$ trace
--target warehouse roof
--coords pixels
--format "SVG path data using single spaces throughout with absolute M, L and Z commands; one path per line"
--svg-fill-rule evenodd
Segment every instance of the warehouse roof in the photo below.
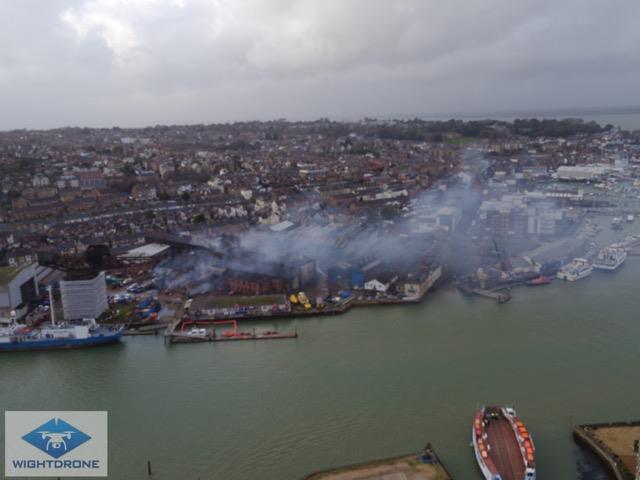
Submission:
M 170 247 L 169 245 L 158 243 L 151 243 L 132 249 L 123 254 L 119 255 L 119 257 L 124 258 L 138 258 L 142 257 L 151 258 L 161 254 L 167 251 Z

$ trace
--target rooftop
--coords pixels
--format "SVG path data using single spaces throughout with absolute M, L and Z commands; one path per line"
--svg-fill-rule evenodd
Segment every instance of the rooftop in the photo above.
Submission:
M 119 256 L 122 258 L 136 258 L 145 257 L 150 258 L 158 255 L 164 252 L 170 248 L 170 246 L 165 244 L 157 243 L 151 243 L 132 249 Z
M 7 267 L 0 267 L 0 284 L 5 285 L 12 281 L 22 270 L 25 266 L 17 267 L 5 266 Z

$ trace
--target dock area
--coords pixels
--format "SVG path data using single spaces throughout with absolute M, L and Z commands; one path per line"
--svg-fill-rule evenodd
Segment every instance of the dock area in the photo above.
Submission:
M 334 468 L 324 471 L 314 473 L 304 478 L 304 480 L 451 480 L 452 478 L 436 454 L 430 444 L 421 452 L 347 466 Z
M 127 328 L 123 335 L 128 336 L 153 335 L 158 335 L 161 331 L 166 330 L 169 324 L 165 322 L 154 325 L 142 326 L 139 327 Z
M 462 284 L 458 284 L 457 286 L 460 291 L 466 295 L 477 295 L 486 298 L 494 300 L 500 304 L 508 302 L 512 298 L 509 292 L 490 290 L 475 288 L 471 288 L 467 286 Z
M 576 427 L 573 432 L 575 440 L 589 449 L 601 459 L 611 472 L 616 480 L 634 480 L 637 466 L 637 443 L 640 439 L 640 420 L 631 422 L 623 422 L 583 425 Z
M 243 331 L 238 329 L 238 322 L 235 320 L 224 320 L 220 321 L 206 320 L 193 320 L 188 318 L 184 318 L 171 324 L 169 328 L 165 334 L 171 343 L 227 342 L 255 340 L 293 339 L 298 337 L 297 330 L 281 332 L 273 330 L 263 331 L 256 331 L 255 328 L 250 331 Z

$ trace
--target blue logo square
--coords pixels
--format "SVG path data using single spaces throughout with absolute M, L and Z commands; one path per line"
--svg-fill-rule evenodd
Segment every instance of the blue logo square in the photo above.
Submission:
M 22 437 L 22 439 L 54 458 L 57 459 L 91 439 L 91 437 L 60 418 L 53 418 Z

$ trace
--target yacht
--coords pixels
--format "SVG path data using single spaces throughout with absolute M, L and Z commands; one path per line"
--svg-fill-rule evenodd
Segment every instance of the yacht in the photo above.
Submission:
M 575 258 L 574 260 L 562 268 L 557 274 L 557 278 L 573 282 L 579 280 L 588 276 L 592 273 L 593 267 L 586 259 L 582 258 Z
M 616 244 L 613 244 L 600 250 L 593 263 L 593 268 L 611 271 L 615 270 L 621 266 L 624 262 L 626 260 L 627 254 L 624 248 Z

